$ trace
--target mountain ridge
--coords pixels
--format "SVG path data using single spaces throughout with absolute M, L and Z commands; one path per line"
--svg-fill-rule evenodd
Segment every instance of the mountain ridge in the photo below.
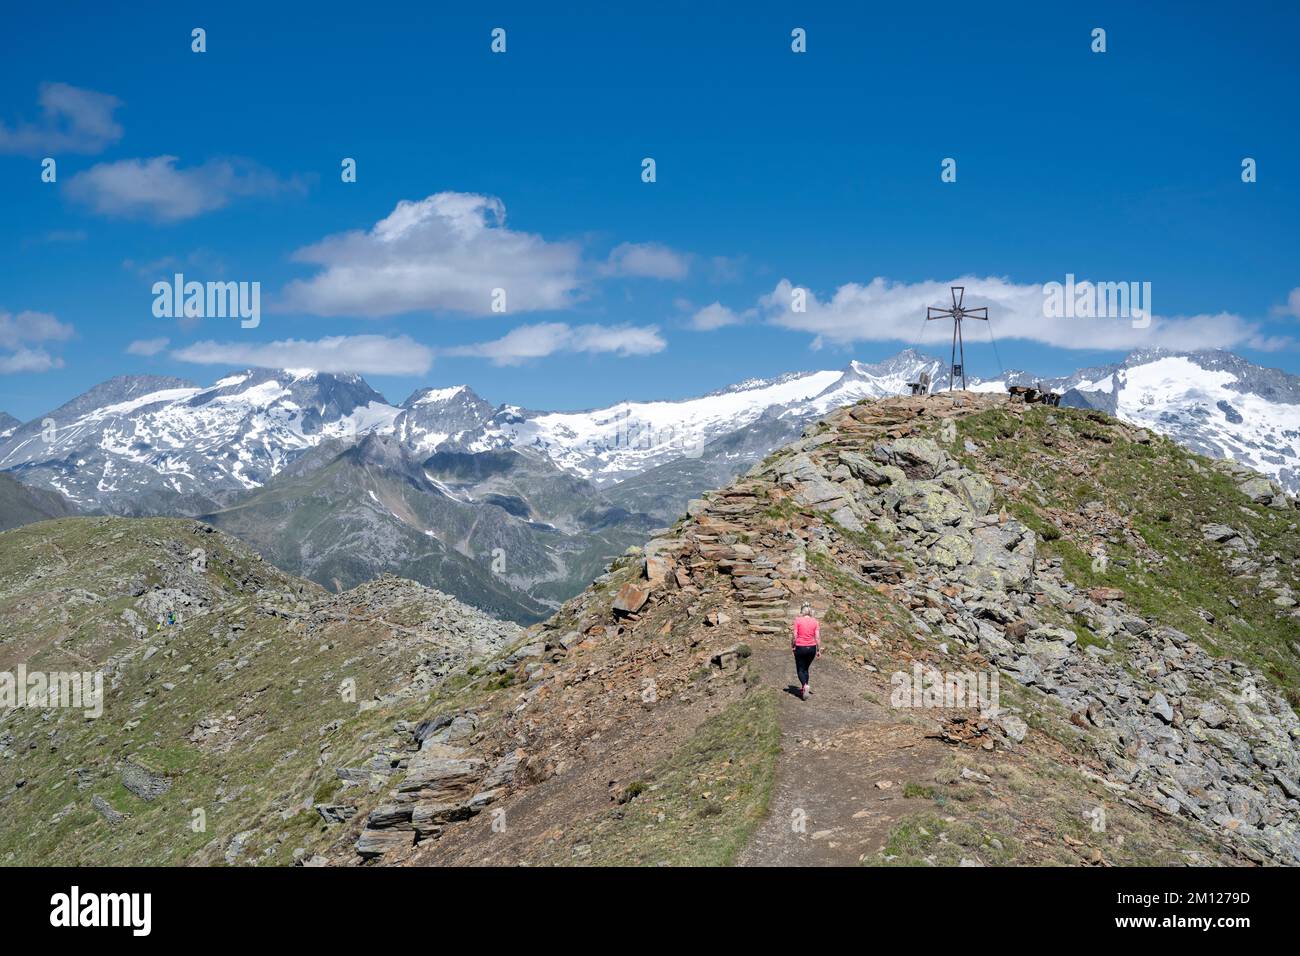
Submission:
M 466 385 L 420 388 L 394 406 L 357 376 L 293 370 L 246 370 L 226 375 L 208 387 L 168 376 L 117 376 L 0 439 L 0 468 L 66 493 L 81 506 L 130 511 L 151 508 L 138 501 L 168 482 L 146 482 L 133 496 L 116 493 L 110 472 L 156 452 L 154 471 L 172 470 L 171 492 L 183 481 L 195 497 L 219 503 L 222 495 L 256 486 L 322 437 L 354 437 L 369 431 L 393 431 L 415 451 L 430 453 L 444 446 L 477 451 L 505 447 L 530 447 L 548 453 L 559 466 L 606 485 L 692 453 L 726 431 L 745 426 L 772 409 L 789 417 L 815 417 L 833 406 L 863 397 L 902 393 L 922 370 L 930 372 L 936 392 L 947 384 L 946 364 L 910 347 L 874 365 L 852 361 L 842 369 L 792 373 L 734 383 L 693 398 L 664 401 L 633 401 L 568 412 L 529 410 L 512 404 L 490 405 Z M 1221 454 L 1245 453 L 1249 463 L 1289 485 L 1298 480 L 1292 406 L 1300 405 L 1300 377 L 1257 366 L 1227 351 L 1154 349 L 1130 352 L 1122 361 L 1050 378 L 1012 369 L 997 377 L 972 380 L 977 391 L 1038 382 L 1066 394 L 1065 402 L 1138 415 L 1141 409 L 1118 409 L 1114 397 L 1113 377 L 1144 365 L 1183 358 L 1225 375 L 1219 388 L 1245 396 L 1254 387 L 1261 399 L 1287 408 L 1283 437 L 1293 445 L 1277 454 L 1248 455 L 1256 440 L 1228 440 L 1224 434 L 1237 410 L 1225 411 L 1218 435 L 1204 439 L 1188 419 L 1167 426 Z M 238 469 L 218 468 L 212 476 L 196 476 L 149 416 L 164 404 L 181 406 L 164 410 L 173 418 L 242 394 L 250 420 L 273 429 L 280 448 L 264 451 L 265 460 Z M 200 436 L 204 428 L 226 428 L 225 440 L 209 444 L 218 455 L 250 454 L 231 422 L 181 422 L 181 435 Z M 102 470 L 105 489 L 68 486 L 67 475 L 77 467 Z M 116 410 L 124 434 L 108 434 L 100 422 L 76 422 L 90 413 L 102 420 Z M 274 381 L 289 395 L 254 395 L 255 386 Z M 303 413 L 301 423 L 286 423 L 277 399 Z M 130 402 L 152 395 L 151 407 L 131 408 Z M 52 419 L 54 444 L 39 441 Z M 1197 400 L 1194 383 L 1183 383 L 1190 403 Z M 152 510 L 175 510 L 175 501 Z M 76 454 L 81 465 L 60 459 Z
M 492 405 L 466 385 L 420 388 L 395 407 L 357 375 L 330 375 L 301 370 L 248 370 L 226 375 L 205 388 L 173 377 L 113 378 L 0 441 L 0 469 L 31 486 L 57 492 L 83 511 L 202 516 L 255 540 L 264 555 L 328 587 L 355 585 L 366 575 L 396 570 L 527 623 L 579 587 L 599 554 L 610 558 L 653 527 L 670 523 L 700 491 L 723 485 L 835 407 L 903 392 L 925 372 L 938 392 L 948 383 L 944 362 L 911 348 L 879 362 L 745 380 L 700 396 L 672 401 L 627 402 L 580 412 L 531 411 L 511 404 Z M 1122 362 L 1044 380 L 1017 370 L 970 383 L 974 392 L 1003 393 L 1008 384 L 1041 384 L 1062 394 L 1062 405 L 1104 410 L 1215 457 L 1231 457 L 1293 491 L 1300 489 L 1300 378 L 1253 365 L 1229 352 L 1133 352 Z M 349 445 L 370 442 L 375 474 L 390 467 L 391 508 L 375 510 L 360 471 L 324 496 L 340 505 L 292 539 L 270 533 L 293 521 L 276 502 L 294 498 L 294 483 L 317 481 L 306 474 Z M 532 475 L 548 502 L 504 478 L 506 473 Z M 519 548 L 511 575 L 493 573 L 512 548 Z M 451 512 L 477 513 L 482 522 L 466 524 Z M 372 550 L 350 548 L 354 539 L 368 541 Z

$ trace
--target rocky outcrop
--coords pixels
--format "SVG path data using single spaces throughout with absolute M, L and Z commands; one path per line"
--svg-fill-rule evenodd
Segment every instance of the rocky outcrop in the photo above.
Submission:
M 1239 491 L 1255 503 L 1279 510 L 1292 510 L 1300 507 L 1300 501 L 1290 494 L 1276 481 L 1266 477 L 1239 463 L 1229 460 L 1217 460 L 1212 463 L 1212 467 L 1228 475 L 1233 481 Z
M 129 791 L 147 802 L 154 800 L 163 795 L 170 789 L 171 783 L 166 777 L 136 763 L 128 761 L 122 765 L 120 773 L 123 786 Z
M 422 738 L 418 727 L 412 738 L 420 748 L 405 761 L 405 774 L 387 802 L 372 810 L 354 850 L 363 858 L 379 857 L 392 850 L 406 848 L 423 839 L 438 837 L 447 825 L 476 816 L 508 791 L 524 755 L 522 751 L 510 752 L 490 766 L 466 748 L 452 744 L 451 740 L 462 740 L 472 734 L 476 721 L 473 715 L 459 715 L 445 723 L 439 732 Z

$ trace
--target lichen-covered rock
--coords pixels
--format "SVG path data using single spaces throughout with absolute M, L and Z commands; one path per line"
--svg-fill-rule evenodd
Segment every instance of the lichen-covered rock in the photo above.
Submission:
M 155 772 L 137 763 L 129 761 L 123 764 L 120 769 L 120 777 L 125 788 L 146 802 L 150 802 L 167 793 L 171 787 L 171 783 L 166 776 Z

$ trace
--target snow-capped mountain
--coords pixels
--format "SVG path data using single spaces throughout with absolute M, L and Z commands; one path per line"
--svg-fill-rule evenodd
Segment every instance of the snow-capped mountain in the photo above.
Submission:
M 206 388 L 184 380 L 151 376 L 125 376 L 111 379 L 57 409 L 19 427 L 0 447 L 0 467 L 26 483 L 56 489 L 81 508 L 124 513 L 191 513 L 208 509 L 233 493 L 259 486 L 305 450 L 328 438 L 350 438 L 378 428 L 390 428 L 397 411 L 359 377 L 290 370 L 250 370 L 227 376 Z
M 910 349 L 884 362 L 868 365 L 854 361 L 846 369 L 789 374 L 773 379 L 752 379 L 697 398 L 678 401 L 624 402 L 604 408 L 581 412 L 532 412 L 504 406 L 468 448 L 479 451 L 504 445 L 520 449 L 529 448 L 545 454 L 560 467 L 606 487 L 676 459 L 699 457 L 707 446 L 719 438 L 748 427 L 764 416 L 797 423 L 821 416 L 831 409 L 869 397 L 901 393 L 923 370 L 935 375 L 942 363 Z
M 482 441 L 485 429 L 497 410 L 466 386 L 459 385 L 446 388 L 426 388 L 413 393 L 402 405 L 393 422 L 394 436 L 414 453 L 428 455 L 436 451 L 462 450 L 469 444 Z
M 0 469 L 49 498 L 54 504 L 29 507 L 23 494 L 10 495 L 18 522 L 72 510 L 199 516 L 252 543 L 267 559 L 328 586 L 346 587 L 388 571 L 415 578 L 518 621 L 532 621 L 549 612 L 627 548 L 678 517 L 691 499 L 743 472 L 830 410 L 866 398 L 902 393 L 928 372 L 936 392 L 948 385 L 945 361 L 909 349 L 886 361 L 747 381 L 686 400 L 626 402 L 583 412 L 552 412 L 489 404 L 465 385 L 421 389 L 395 407 L 358 377 L 291 370 L 248 370 L 225 376 L 206 388 L 181 379 L 146 376 L 114 378 L 0 438 Z M 1015 370 L 970 386 L 1000 393 L 1010 384 L 1040 384 L 1063 394 L 1062 404 L 1100 408 L 1212 456 L 1232 457 L 1300 491 L 1300 378 L 1221 352 L 1142 352 L 1117 363 L 1050 379 Z
M 1131 353 L 1119 364 L 1082 369 L 1064 377 L 1036 379 L 1027 373 L 1015 372 L 972 386 L 981 390 L 1001 390 L 1010 384 L 1031 384 L 1038 381 L 1062 395 L 1063 405 L 1100 409 L 1132 423 L 1147 427 L 1209 457 L 1235 460 L 1278 481 L 1293 493 L 1300 493 L 1300 377 L 1255 365 L 1232 353 L 1223 351 L 1174 352 L 1165 350 L 1146 350 Z
M 226 376 L 206 388 L 185 380 L 152 376 L 117 377 L 0 438 L 0 467 L 26 483 L 61 491 L 80 508 L 127 513 L 202 513 L 264 483 L 325 438 L 351 441 L 370 433 L 391 435 L 417 460 L 448 452 L 479 454 L 510 449 L 545 457 L 563 471 L 608 489 L 637 478 L 626 504 L 655 513 L 670 507 L 699 480 L 736 472 L 833 407 L 902 391 L 928 371 L 937 390 L 947 386 L 945 361 L 910 349 L 882 362 L 747 381 L 686 400 L 626 402 L 583 412 L 534 411 L 507 404 L 494 407 L 463 385 L 422 389 L 394 407 L 357 376 L 289 370 L 249 370 Z M 1063 404 L 1101 408 L 1214 457 L 1231 457 L 1274 478 L 1293 491 L 1300 490 L 1300 377 L 1252 364 L 1229 352 L 1134 352 L 1122 362 L 1049 379 L 1018 371 L 971 383 L 975 389 L 1001 391 L 1009 384 L 1040 383 L 1063 394 Z M 674 490 L 657 508 L 648 506 L 663 475 Z

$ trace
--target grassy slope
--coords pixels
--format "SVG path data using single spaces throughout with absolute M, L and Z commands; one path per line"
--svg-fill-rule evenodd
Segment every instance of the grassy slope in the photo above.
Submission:
M 338 687 L 346 677 L 356 680 L 356 700 L 364 702 L 403 683 L 428 645 L 403 641 L 359 603 L 351 620 L 348 597 L 329 599 L 312 584 L 281 574 L 231 539 L 215 534 L 196 536 L 193 522 L 164 519 L 71 519 L 35 525 L 0 535 L 0 669 L 26 659 L 30 668 L 87 670 L 112 656 L 125 657 L 117 687 L 106 690 L 104 716 L 88 721 L 80 711 L 19 709 L 0 718 L 0 740 L 21 756 L 0 760 L 0 864 L 120 864 L 220 862 L 234 834 L 251 829 L 241 862 L 289 863 L 297 846 L 313 853 L 339 836 L 310 806 L 315 801 L 358 802 L 361 816 L 377 797 L 357 787 L 344 794 L 333 768 L 360 766 L 392 739 L 391 726 L 399 719 L 418 720 L 444 706 L 439 697 L 404 699 L 368 710 L 344 699 Z M 207 612 L 189 614 L 182 625 L 137 636 L 120 615 L 138 603 L 131 591 L 177 585 L 204 597 Z M 172 788 L 149 803 L 126 790 L 118 769 L 126 759 L 166 776 Z M 384 608 L 384 623 L 415 625 L 425 614 L 418 602 Z M 96 794 L 131 818 L 112 827 L 90 805 Z M 202 577 L 189 572 L 188 554 L 198 540 L 207 548 L 208 570 Z M 200 742 L 189 739 L 199 720 L 216 717 L 221 720 L 221 733 Z M 80 587 L 96 591 L 100 601 L 74 597 Z M 194 828 L 195 809 L 206 814 L 206 831 Z
M 1182 630 L 1213 654 L 1237 658 L 1268 673 L 1295 706 L 1300 705 L 1300 628 L 1295 619 L 1272 603 L 1273 593 L 1255 588 L 1255 578 L 1234 578 L 1225 567 L 1231 552 L 1204 540 L 1200 528 L 1218 522 L 1251 532 L 1259 543 L 1258 554 L 1278 554 L 1277 567 L 1294 581 L 1300 565 L 1300 541 L 1296 511 L 1281 511 L 1254 504 L 1208 460 L 1158 436 L 1146 444 L 1132 440 L 1097 416 L 1076 410 L 1034 407 L 1019 421 L 1004 411 L 989 412 L 961 420 L 958 438 L 977 442 L 997 470 L 1014 476 L 1020 484 L 1003 495 L 1012 511 L 1045 538 L 1044 554 L 1061 557 L 1069 580 L 1081 587 L 1109 586 L 1124 590 L 1125 600 L 1140 613 Z M 1087 530 L 1062 534 L 1053 512 L 1078 512 L 1082 504 L 1101 501 L 1107 511 L 1128 519 L 1138 540 L 1115 537 L 1102 543 L 1108 559 L 1104 566 L 1096 562 Z M 1059 465 L 1063 452 L 1083 460 L 1088 466 L 1079 476 Z M 966 465 L 982 467 L 975 456 L 965 454 Z
M 68 499 L 56 492 L 25 485 L 6 474 L 0 474 L 0 531 L 6 530 L 33 522 L 75 514 L 77 509 Z

